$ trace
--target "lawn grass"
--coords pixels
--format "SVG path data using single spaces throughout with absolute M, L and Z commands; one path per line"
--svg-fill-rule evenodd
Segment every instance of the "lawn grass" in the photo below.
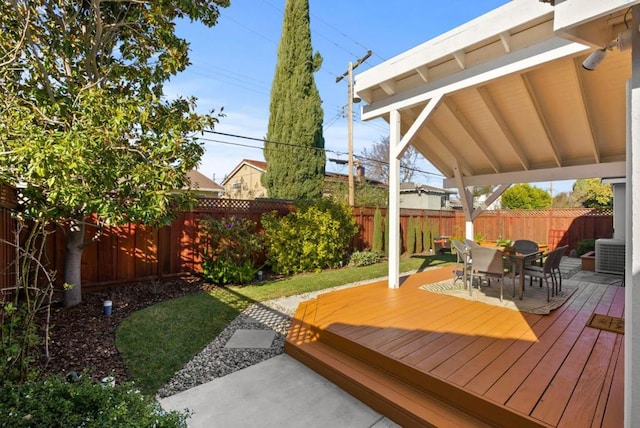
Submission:
M 370 266 L 329 270 L 317 273 L 303 274 L 282 280 L 249 285 L 218 288 L 206 293 L 198 293 L 163 302 L 134 313 L 119 325 L 116 332 L 116 346 L 122 354 L 128 368 L 130 377 L 142 392 L 148 395 L 155 395 L 158 389 L 212 340 L 240 313 L 254 302 L 289 296 L 387 276 L 388 272 L 388 262 Z M 455 261 L 455 256 L 447 254 L 432 256 L 417 256 L 401 259 L 400 268 L 401 272 L 410 272 Z

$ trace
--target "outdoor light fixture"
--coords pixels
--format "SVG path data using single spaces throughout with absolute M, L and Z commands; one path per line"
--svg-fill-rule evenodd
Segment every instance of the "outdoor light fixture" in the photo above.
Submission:
M 607 51 L 617 47 L 619 51 L 624 51 L 631 48 L 631 36 L 632 38 L 631 30 L 628 30 L 622 33 L 619 33 L 617 38 L 603 47 L 591 53 L 582 64 L 583 68 L 589 71 L 595 70 L 606 57 Z

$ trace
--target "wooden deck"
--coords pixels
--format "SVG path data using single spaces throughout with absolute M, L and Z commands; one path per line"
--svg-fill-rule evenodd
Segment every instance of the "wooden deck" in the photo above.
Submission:
M 623 427 L 624 335 L 584 326 L 593 312 L 620 317 L 624 315 L 624 287 L 584 282 L 565 304 L 548 315 L 535 315 L 420 290 L 418 286 L 451 277 L 451 267 L 414 274 L 407 278 L 399 289 L 389 289 L 385 281 L 324 294 L 299 306 L 286 343 L 286 352 L 370 406 L 403 426 L 525 426 Z

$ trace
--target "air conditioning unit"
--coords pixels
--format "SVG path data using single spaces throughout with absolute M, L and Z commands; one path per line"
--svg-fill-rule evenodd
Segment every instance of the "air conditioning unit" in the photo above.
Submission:
M 623 274 L 625 267 L 625 241 L 620 239 L 597 239 L 595 242 L 595 261 L 596 263 L 595 268 L 596 272 L 602 273 Z

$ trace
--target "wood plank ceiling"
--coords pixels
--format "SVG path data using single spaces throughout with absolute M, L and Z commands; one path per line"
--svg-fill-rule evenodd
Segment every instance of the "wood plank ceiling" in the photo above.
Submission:
M 610 50 L 605 59 L 595 71 L 586 71 L 581 64 L 595 48 L 558 38 L 553 31 L 553 7 L 547 5 L 514 1 L 490 13 L 356 76 L 355 91 L 367 104 L 363 109 L 363 119 L 383 118 L 389 120 L 389 110 L 398 109 L 401 114 L 401 133 L 405 135 L 431 100 L 441 99 L 409 142 L 445 176 L 444 185 L 453 188 L 456 165 L 466 186 L 561 179 L 624 175 L 626 143 L 626 84 L 631 75 L 631 51 Z M 613 39 L 626 28 L 623 11 L 606 18 Z

